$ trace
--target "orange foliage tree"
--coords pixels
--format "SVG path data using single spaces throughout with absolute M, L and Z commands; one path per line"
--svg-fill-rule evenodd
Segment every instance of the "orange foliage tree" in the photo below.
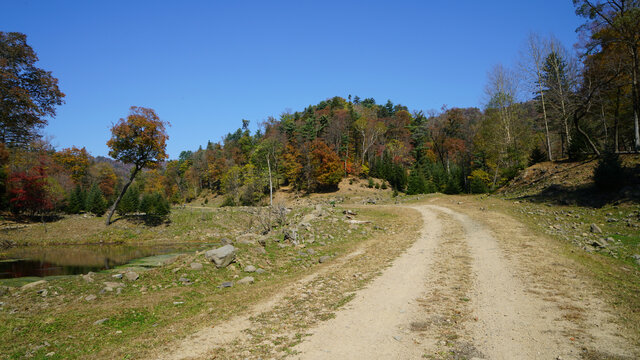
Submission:
M 105 223 L 110 226 L 112 217 L 118 204 L 140 170 L 144 168 L 153 168 L 168 157 L 166 153 L 166 142 L 168 138 L 166 131 L 167 122 L 162 121 L 152 109 L 134 106 L 130 108 L 130 113 L 125 120 L 121 118 L 111 129 L 112 137 L 107 143 L 110 150 L 109 155 L 115 159 L 134 166 L 129 179 L 123 188 L 110 210 Z
M 315 140 L 312 145 L 312 150 L 311 163 L 313 171 L 313 179 L 315 183 L 315 187 L 320 190 L 335 188 L 337 186 L 344 175 L 343 167 L 339 157 L 326 143 L 320 140 Z
M 73 146 L 72 147 L 63 149 L 53 155 L 53 160 L 68 172 L 75 183 L 79 184 L 84 177 L 86 176 L 88 168 L 90 164 L 89 154 L 84 147 L 80 148 Z

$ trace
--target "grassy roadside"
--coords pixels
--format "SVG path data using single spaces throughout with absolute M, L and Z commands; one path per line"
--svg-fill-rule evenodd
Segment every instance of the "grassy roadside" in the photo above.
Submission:
M 505 214 L 518 220 L 537 236 L 551 239 L 554 249 L 562 256 L 571 261 L 572 269 L 585 276 L 614 310 L 617 322 L 631 334 L 630 338 L 635 340 L 636 346 L 640 346 L 640 282 L 640 266 L 632 256 L 640 253 L 640 232 L 637 226 L 640 222 L 638 216 L 640 209 L 637 205 L 622 205 L 599 208 L 591 208 L 576 206 L 561 206 L 542 203 L 534 203 L 491 196 L 459 196 L 446 199 L 452 203 L 461 202 L 485 211 L 494 211 Z M 589 245 L 596 241 L 602 243 L 604 238 L 607 247 L 596 247 Z M 591 232 L 591 224 L 597 224 L 603 233 Z
M 27 356 L 37 358 L 138 358 L 158 347 L 184 337 L 200 328 L 221 322 L 245 311 L 250 306 L 268 298 L 295 281 L 327 265 L 317 263 L 320 256 L 328 256 L 333 259 L 345 255 L 370 239 L 384 237 L 385 228 L 396 227 L 399 215 L 376 208 L 359 209 L 357 219 L 373 221 L 367 224 L 351 224 L 345 221 L 340 208 L 324 207 L 324 215 L 309 221 L 310 227 L 299 227 L 299 234 L 306 241 L 298 246 L 280 241 L 282 236 L 278 230 L 267 238 L 266 248 L 252 242 L 236 243 L 238 251 L 236 263 L 224 269 L 217 269 L 200 255 L 183 255 L 170 264 L 141 273 L 137 281 L 116 280 L 111 276 L 126 269 L 92 275 L 93 281 L 88 282 L 79 276 L 59 278 L 29 290 L 12 289 L 9 294 L 0 297 L 0 339 L 0 358 L 19 358 Z M 141 228 L 132 241 L 155 240 L 163 234 L 168 240 L 177 235 L 183 240 L 198 241 L 225 236 L 234 239 L 249 229 L 258 230 L 257 210 L 250 208 L 214 210 L 204 209 L 175 211 L 170 225 L 163 228 Z M 256 283 L 225 288 L 218 287 L 225 281 L 236 281 L 246 276 L 253 276 Z M 296 223 L 311 212 L 311 208 L 297 208 L 288 215 L 291 222 Z M 266 271 L 262 274 L 245 273 L 242 269 L 249 264 Z M 105 282 L 123 283 L 124 287 L 107 291 Z M 93 236 L 106 230 L 96 227 L 86 229 Z M 198 262 L 204 265 L 202 270 L 192 270 L 191 262 Z M 55 243 L 56 239 L 52 234 L 47 244 Z M 97 296 L 92 300 L 87 300 L 90 295 Z M 179 279 L 188 278 L 188 283 Z

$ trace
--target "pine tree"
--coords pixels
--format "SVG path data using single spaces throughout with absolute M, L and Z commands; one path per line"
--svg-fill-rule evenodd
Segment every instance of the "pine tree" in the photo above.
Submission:
M 423 172 L 420 167 L 415 167 L 411 171 L 408 180 L 407 191 L 407 195 L 422 194 L 426 192 L 426 182 L 424 177 Z
M 119 214 L 122 215 L 130 214 L 138 211 L 140 198 L 139 191 L 136 187 L 130 187 L 125 193 L 122 198 L 117 208 Z
M 86 191 L 82 189 L 78 184 L 75 189 L 69 194 L 67 201 L 67 213 L 72 214 L 77 214 L 85 210 L 86 210 L 86 203 L 87 195 Z
M 97 216 L 102 216 L 106 212 L 107 208 L 107 203 L 100 189 L 96 183 L 91 188 L 87 197 L 86 209 Z

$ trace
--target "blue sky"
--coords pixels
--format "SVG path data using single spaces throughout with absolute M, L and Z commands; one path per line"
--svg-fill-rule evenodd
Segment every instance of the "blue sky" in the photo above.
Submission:
M 577 40 L 575 30 L 583 21 L 575 15 L 571 0 L 421 1 L 177 1 L 85 1 L 15 0 L 3 2 L 0 14 L 0 31 L 17 31 L 27 34 L 29 43 L 39 55 L 41 67 L 54 73 L 67 96 L 57 115 L 44 130 L 56 147 L 85 146 L 93 156 L 108 154 L 106 143 L 112 123 L 126 116 L 131 105 L 154 108 L 162 119 L 170 122 L 168 152 L 175 159 L 181 150 L 196 149 L 210 140 L 218 141 L 227 133 L 240 127 L 242 118 L 250 120 L 253 128 L 268 116 L 277 116 L 286 109 L 298 110 L 332 96 L 358 95 L 362 98 L 373 97 L 381 104 L 390 99 L 414 109 L 439 109 L 444 103 L 451 107 L 482 106 L 486 73 L 497 63 L 514 64 L 529 32 L 552 34 L 570 48 Z

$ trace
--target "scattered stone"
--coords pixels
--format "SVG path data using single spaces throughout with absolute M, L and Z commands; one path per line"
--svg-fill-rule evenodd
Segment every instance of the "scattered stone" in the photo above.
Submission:
M 188 278 L 184 277 L 180 277 L 179 280 L 179 281 L 183 283 L 183 285 L 188 285 L 192 283 L 192 281 Z
M 593 233 L 602 233 L 602 231 L 599 226 L 595 224 L 591 224 L 590 227 L 590 231 Z
M 250 284 L 254 283 L 255 279 L 253 277 L 249 276 L 248 277 L 244 277 L 244 278 L 238 281 L 238 284 Z
M 297 242 L 298 238 L 298 230 L 295 228 L 289 228 L 284 230 L 284 238 L 285 242 L 287 240 L 294 242 Z
M 103 284 L 107 287 L 113 289 L 115 289 L 120 287 L 124 287 L 127 286 L 123 283 L 117 282 L 104 282 Z M 107 290 L 110 291 L 112 290 Z
M 266 245 L 266 237 L 263 236 L 263 237 L 258 238 L 257 242 L 259 242 L 257 243 L 263 247 L 267 246 Z
M 85 297 L 86 302 L 87 301 L 92 301 L 97 299 L 97 296 L 92 294 Z
M 86 274 L 81 275 L 81 276 L 85 282 L 89 283 L 94 282 L 94 280 L 90 274 Z
M 348 215 L 354 216 L 358 214 L 357 213 L 351 210 L 345 210 L 344 209 L 343 214 Z
M 42 289 L 37 291 L 37 294 L 43 297 L 46 297 L 48 294 L 48 290 L 46 289 Z
M 123 274 L 121 273 L 117 274 L 111 276 L 116 279 L 121 279 L 123 278 Z
M 177 305 L 184 304 L 184 302 L 182 301 L 176 301 L 172 303 L 174 304 L 172 305 Z
M 330 261 L 330 257 L 328 256 L 323 256 L 318 259 L 319 264 L 320 263 L 323 263 L 328 261 L 329 259 Z
M 260 268 L 259 267 L 256 271 L 256 274 L 262 274 L 266 272 L 264 269 Z
M 635 254 L 632 256 L 635 261 L 639 266 L 640 264 L 640 254 Z
M 597 240 L 593 240 L 591 243 L 591 247 L 592 246 L 595 248 L 603 248 L 606 246 L 603 243 Z
M 139 274 L 135 272 L 131 271 L 127 272 L 124 275 L 125 278 L 130 281 L 134 281 L 138 280 L 139 276 Z
M 222 245 L 232 245 L 233 243 L 234 242 L 230 239 L 226 238 L 224 238 L 220 239 L 221 246 Z
M 55 352 L 50 352 L 46 354 L 45 357 L 51 357 L 55 355 Z
M 190 264 L 191 269 L 194 270 L 198 270 L 198 271 L 203 269 L 203 265 L 202 264 L 197 262 L 194 262 Z
M 222 268 L 228 266 L 231 262 L 235 260 L 236 254 L 236 250 L 234 246 L 230 245 L 224 245 L 222 247 L 205 252 L 205 258 L 215 264 L 217 268 Z
M 244 271 L 248 273 L 256 272 L 256 267 L 252 265 L 247 265 L 249 266 L 245 267 Z
M 103 318 L 105 319 L 100 319 L 94 322 L 93 325 L 100 325 L 109 320 L 108 318 Z
M 231 287 L 233 286 L 233 282 L 224 282 L 218 287 L 221 288 L 226 288 Z
M 0 286 L 0 296 L 1 296 L 9 295 L 9 291 L 10 292 L 8 287 L 4 286 Z
M 45 280 L 40 280 L 38 281 L 33 282 L 23 285 L 21 288 L 21 290 L 26 290 L 35 288 L 39 286 L 47 283 L 47 281 Z
M 307 253 L 312 256 L 316 254 L 316 251 L 313 249 L 309 249 L 308 248 Z

